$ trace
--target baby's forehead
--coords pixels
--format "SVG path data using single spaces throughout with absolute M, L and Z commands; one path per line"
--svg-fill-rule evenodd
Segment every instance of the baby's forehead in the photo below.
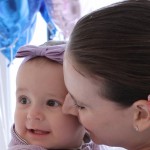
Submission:
M 32 59 L 31 59 L 21 64 L 19 68 L 17 73 L 20 78 L 20 76 L 26 78 L 30 77 L 29 78 L 31 79 L 32 77 L 33 79 L 38 78 L 41 80 L 44 80 L 42 79 L 41 78 L 41 77 L 49 79 L 49 78 L 53 78 L 53 79 L 58 81 L 59 79 L 59 82 L 64 82 L 63 68 L 62 64 L 59 63 L 54 61 L 47 58 L 41 57 L 37 57 Z
M 23 71 L 24 73 L 24 70 L 31 70 L 33 71 L 38 70 L 39 74 L 42 71 L 47 72 L 47 70 L 57 72 L 61 74 L 63 77 L 63 68 L 62 64 L 59 63 L 53 60 L 51 60 L 45 57 L 34 57 L 36 58 L 29 59 L 29 60 L 22 63 L 19 68 L 18 72 Z
M 17 80 L 16 78 L 18 88 L 21 88 L 30 89 L 28 90 L 32 92 L 30 93 L 37 91 L 38 94 L 45 95 L 50 92 L 54 95 L 63 100 L 67 93 L 67 91 L 64 82 L 63 69 L 62 65 L 54 61 L 50 61 L 46 59 L 36 58 L 34 59 L 32 61 L 32 59 L 22 64 L 19 69 L 17 75 Z M 40 89 L 38 92 L 38 88 L 36 87 L 40 87 Z
M 29 62 L 30 63 L 43 64 L 41 65 L 48 64 L 59 64 L 59 63 L 46 57 L 42 56 L 38 56 L 33 58 L 32 58 L 24 62 L 25 63 Z

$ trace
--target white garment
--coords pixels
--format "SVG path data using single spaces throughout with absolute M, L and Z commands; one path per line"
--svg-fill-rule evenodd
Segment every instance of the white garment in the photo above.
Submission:
M 98 145 L 100 146 L 100 150 L 126 150 L 126 149 L 119 147 L 112 147 L 104 145 Z

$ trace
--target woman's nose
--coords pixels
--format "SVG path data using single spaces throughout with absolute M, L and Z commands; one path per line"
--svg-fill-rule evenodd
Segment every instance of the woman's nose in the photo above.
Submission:
M 68 114 L 75 115 L 73 116 L 78 116 L 78 110 L 75 105 L 74 102 L 69 95 L 68 93 L 63 104 L 62 109 L 63 113 Z
M 38 121 L 42 121 L 44 118 L 44 114 L 42 112 L 41 108 L 40 108 L 36 106 L 31 106 L 29 110 L 28 111 L 27 115 L 27 119 L 31 121 L 36 121 L 34 120 Z

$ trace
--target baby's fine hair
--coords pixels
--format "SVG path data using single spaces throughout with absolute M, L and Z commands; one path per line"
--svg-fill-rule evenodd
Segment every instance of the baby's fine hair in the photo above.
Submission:
M 150 0 L 129 0 L 123 2 L 117 3 L 101 9 L 95 11 L 85 16 L 78 21 L 71 35 L 67 48 L 67 53 L 77 65 L 82 73 L 88 76 L 92 76 L 104 85 L 99 89 L 103 91 L 102 95 L 107 98 L 125 107 L 131 106 L 136 100 L 142 99 L 146 100 L 150 92 Z

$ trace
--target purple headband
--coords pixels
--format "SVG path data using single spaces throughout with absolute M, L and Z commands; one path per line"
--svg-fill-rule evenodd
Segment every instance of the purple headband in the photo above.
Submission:
M 62 44 L 58 45 L 45 45 L 37 46 L 29 45 L 23 46 L 18 50 L 16 54 L 16 58 L 20 58 L 25 57 L 25 61 L 24 59 L 23 63 L 33 58 L 40 56 L 48 58 L 51 60 L 53 60 L 57 62 L 62 64 L 63 62 L 63 55 L 65 50 L 66 44 Z

